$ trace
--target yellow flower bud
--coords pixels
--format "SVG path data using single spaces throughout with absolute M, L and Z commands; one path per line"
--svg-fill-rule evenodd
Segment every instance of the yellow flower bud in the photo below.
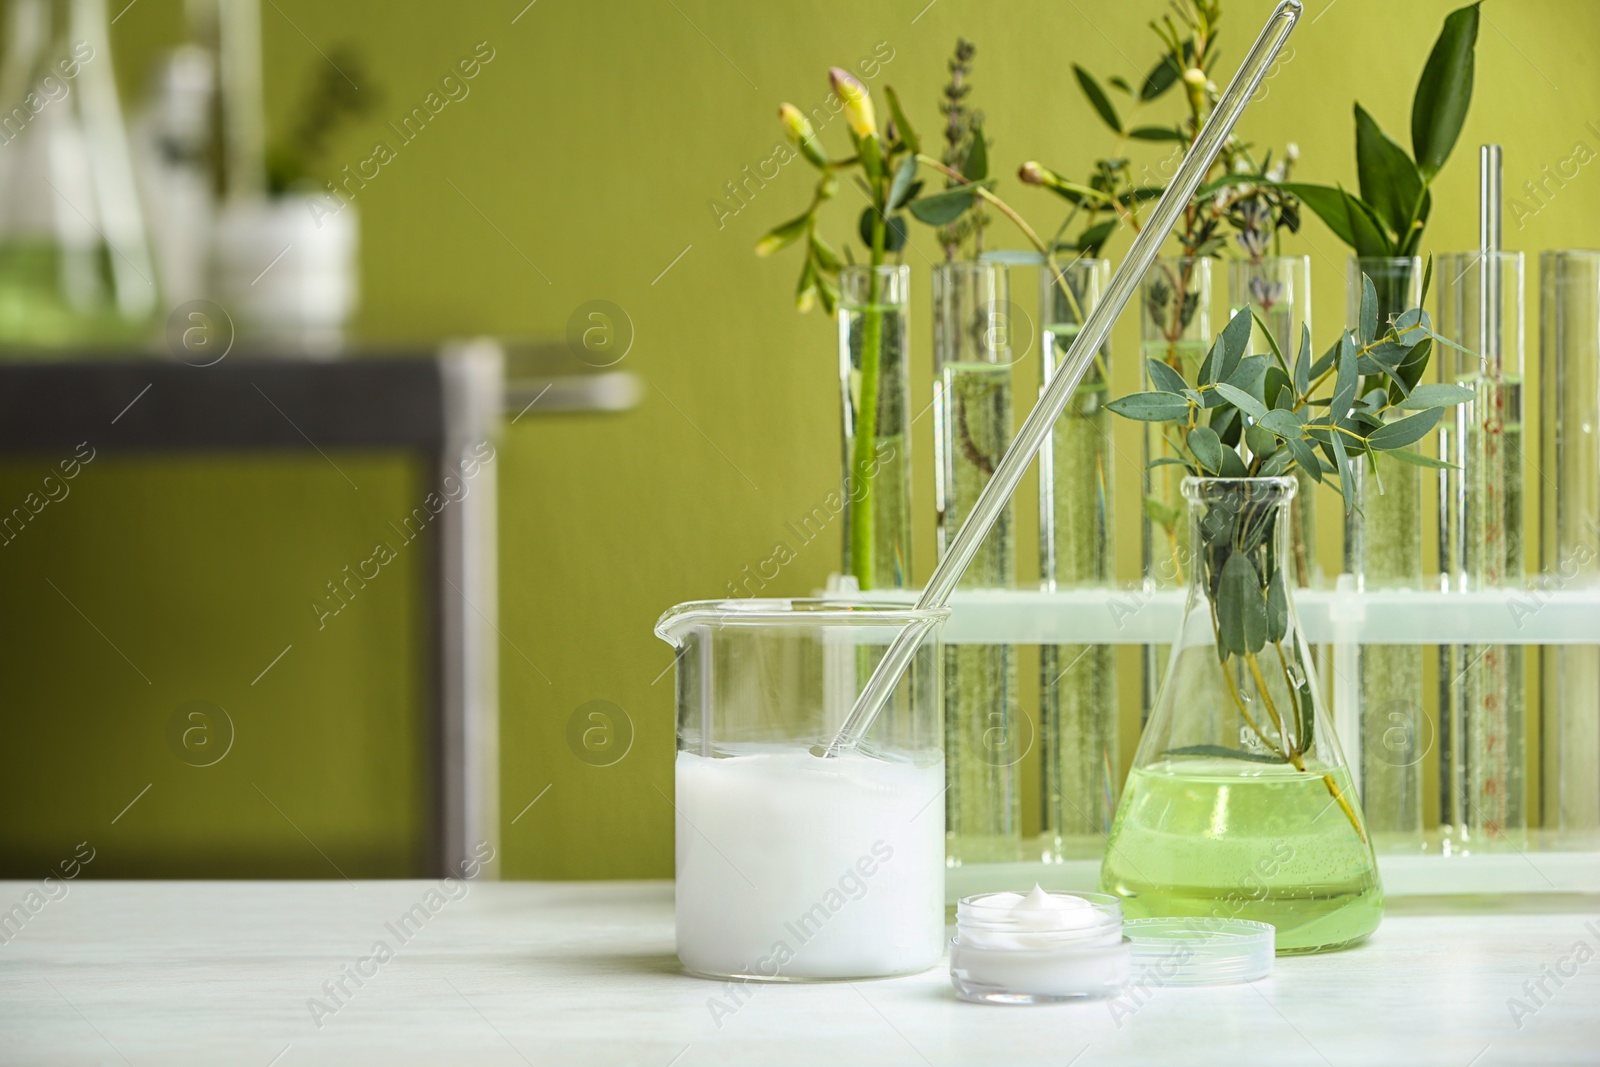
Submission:
M 858 139 L 876 135 L 875 115 L 868 91 L 857 79 L 841 68 L 830 68 L 829 75 L 831 86 L 843 104 L 843 113 L 851 129 Z
M 784 103 L 779 109 L 779 116 L 789 138 L 799 149 L 806 159 L 819 169 L 826 169 L 829 162 L 828 156 L 815 135 L 814 129 L 804 114 L 792 104 Z

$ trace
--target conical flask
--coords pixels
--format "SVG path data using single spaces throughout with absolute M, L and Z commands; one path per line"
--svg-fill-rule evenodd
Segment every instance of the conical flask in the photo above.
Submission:
M 6 4 L 5 51 L 0 66 L 0 100 L 7 109 L 0 117 L 0 347 L 79 350 L 85 346 L 126 345 L 146 339 L 158 304 L 155 276 L 112 73 L 104 0 L 13 0 Z
M 1188 593 L 1183 621 L 1111 830 L 1101 874 L 1103 890 L 1122 896 L 1128 917 L 1189 916 L 1250 919 L 1273 924 L 1279 954 L 1315 952 L 1349 946 L 1367 937 L 1380 923 L 1383 899 L 1374 854 L 1345 761 L 1328 718 L 1294 608 L 1289 504 L 1297 489 L 1294 478 L 1188 478 L 1181 484 L 1189 521 Z

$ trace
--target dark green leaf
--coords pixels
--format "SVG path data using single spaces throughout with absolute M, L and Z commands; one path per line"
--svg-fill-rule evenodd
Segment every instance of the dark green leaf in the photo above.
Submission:
M 1284 474 L 1296 460 L 1293 454 L 1288 448 L 1280 448 L 1272 453 L 1259 468 L 1259 474 L 1263 477 L 1275 477 Z
M 1355 247 L 1356 241 L 1349 216 L 1348 195 L 1342 189 L 1305 183 L 1281 182 L 1278 187 L 1294 195 L 1315 213 L 1339 239 L 1349 246 Z
M 1447 18 L 1422 73 L 1413 101 L 1411 128 L 1414 155 L 1424 181 L 1430 182 L 1440 169 L 1457 141 L 1469 107 L 1473 88 L 1476 42 L 1479 26 L 1478 4 L 1473 4 L 1452 12 Z
M 1157 390 L 1172 393 L 1183 393 L 1188 387 L 1187 383 L 1181 375 L 1162 360 L 1151 358 L 1146 361 L 1150 384 Z
M 1128 136 L 1134 139 L 1155 142 L 1166 142 L 1187 143 L 1188 139 L 1181 131 L 1173 127 L 1151 126 L 1141 126 L 1129 131 Z
M 1436 407 L 1448 407 L 1473 400 L 1475 395 L 1472 389 L 1461 385 L 1438 383 L 1418 384 L 1398 407 L 1407 410 L 1423 410 Z
M 1285 761 L 1276 755 L 1268 753 L 1256 753 L 1241 749 L 1230 748 L 1222 745 L 1199 744 L 1167 749 L 1162 756 L 1198 756 L 1244 760 L 1258 763 L 1281 764 Z
M 1233 448 L 1229 447 L 1224 450 L 1222 455 L 1223 461 L 1222 465 L 1221 476 L 1227 478 L 1248 478 L 1248 471 L 1242 459 Z
M 988 177 L 988 168 L 986 140 L 981 122 L 974 122 L 972 129 L 972 137 L 971 144 L 961 170 L 964 177 L 971 181 L 980 181 Z
M 1133 92 L 1131 85 L 1121 75 L 1109 77 L 1108 83 L 1126 94 L 1131 96 Z
M 1217 432 L 1224 446 L 1230 449 L 1236 447 L 1242 435 L 1242 424 L 1237 408 L 1223 404 L 1214 408 L 1208 420 L 1209 427 Z M 1215 393 L 1208 393 L 1207 397 L 1214 397 Z
M 1357 103 L 1354 107 L 1356 131 L 1356 148 L 1360 195 L 1397 238 L 1403 240 L 1410 231 L 1414 213 L 1419 209 L 1424 185 L 1414 163 L 1401 147 L 1385 135 L 1370 114 Z
M 896 92 L 893 87 L 886 87 L 885 91 L 900 140 L 909 150 L 913 156 L 920 152 L 920 142 L 914 130 L 905 115 Z
M 1079 236 L 1077 240 L 1077 249 L 1087 255 L 1094 256 L 1098 254 L 1103 244 L 1119 226 L 1119 220 L 1114 217 L 1086 228 Z
M 903 216 L 896 215 L 889 218 L 886 223 L 884 249 L 890 253 L 898 253 L 903 249 L 908 239 L 908 226 Z
M 1079 65 L 1073 64 L 1073 70 L 1081 89 L 1103 121 L 1115 132 L 1122 133 L 1123 129 L 1120 119 L 1111 102 L 1099 84 L 1089 72 Z
M 1189 432 L 1186 443 L 1203 469 L 1213 474 L 1221 473 L 1223 446 L 1216 432 L 1206 426 L 1197 426 Z
M 1425 307 L 1431 286 L 1433 276 L 1434 262 L 1432 255 L 1430 254 L 1427 259 L 1421 290 L 1421 302 Z
M 1168 53 L 1149 72 L 1143 82 L 1139 94 L 1140 101 L 1145 102 L 1153 100 L 1165 93 L 1177 80 L 1181 73 L 1178 63 L 1172 55 Z
M 1224 383 L 1219 383 L 1213 388 L 1229 402 L 1253 418 L 1259 420 L 1267 415 L 1268 410 L 1259 400 L 1235 386 Z
M 1443 408 L 1433 408 L 1384 425 L 1367 436 L 1367 444 L 1370 449 L 1389 451 L 1417 442 L 1438 424 L 1444 413 Z
M 1143 392 L 1126 395 L 1107 404 L 1111 411 L 1124 417 L 1141 421 L 1168 421 L 1182 417 L 1188 412 L 1189 402 L 1184 397 L 1162 392 Z
M 1358 256 L 1366 258 L 1389 258 L 1396 254 L 1396 245 L 1384 231 L 1382 224 L 1371 207 L 1358 198 L 1346 192 L 1347 210 L 1354 239 L 1353 248 Z
M 970 186 L 960 186 L 921 197 L 906 206 L 914 217 L 925 224 L 937 226 L 945 225 L 953 221 L 972 206 L 976 196 L 975 190 Z
M 1421 380 L 1431 354 L 1432 338 L 1425 338 L 1412 347 L 1396 369 L 1390 389 L 1391 402 L 1398 402 L 1415 388 Z
M 918 169 L 918 164 L 915 155 L 908 155 L 897 168 L 888 196 L 887 209 L 891 213 L 903 206 L 910 195 L 910 190 Z
M 1335 430 L 1330 430 L 1328 437 L 1328 447 L 1333 455 L 1333 465 L 1337 473 L 1337 480 L 1341 493 L 1346 515 L 1352 515 L 1357 509 L 1357 505 L 1350 462 L 1346 451 L 1343 434 Z

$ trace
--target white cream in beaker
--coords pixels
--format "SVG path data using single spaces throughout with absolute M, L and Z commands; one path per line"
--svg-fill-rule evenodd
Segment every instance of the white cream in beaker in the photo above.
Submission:
M 676 922 L 678 955 L 688 969 L 699 974 L 777 980 L 856 978 L 912 973 L 934 966 L 942 957 L 944 884 L 943 761 L 918 765 L 853 753 L 826 760 L 799 746 L 750 745 L 713 758 L 680 750 L 676 764 Z

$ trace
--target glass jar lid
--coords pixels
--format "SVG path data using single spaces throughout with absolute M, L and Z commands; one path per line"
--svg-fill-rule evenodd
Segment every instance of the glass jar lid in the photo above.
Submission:
M 1153 985 L 1201 985 L 1253 981 L 1271 973 L 1275 950 L 1275 928 L 1269 924 L 1255 921 L 1195 916 L 1135 919 L 1123 923 L 1123 935 L 1130 941 L 1134 978 L 1148 976 Z

